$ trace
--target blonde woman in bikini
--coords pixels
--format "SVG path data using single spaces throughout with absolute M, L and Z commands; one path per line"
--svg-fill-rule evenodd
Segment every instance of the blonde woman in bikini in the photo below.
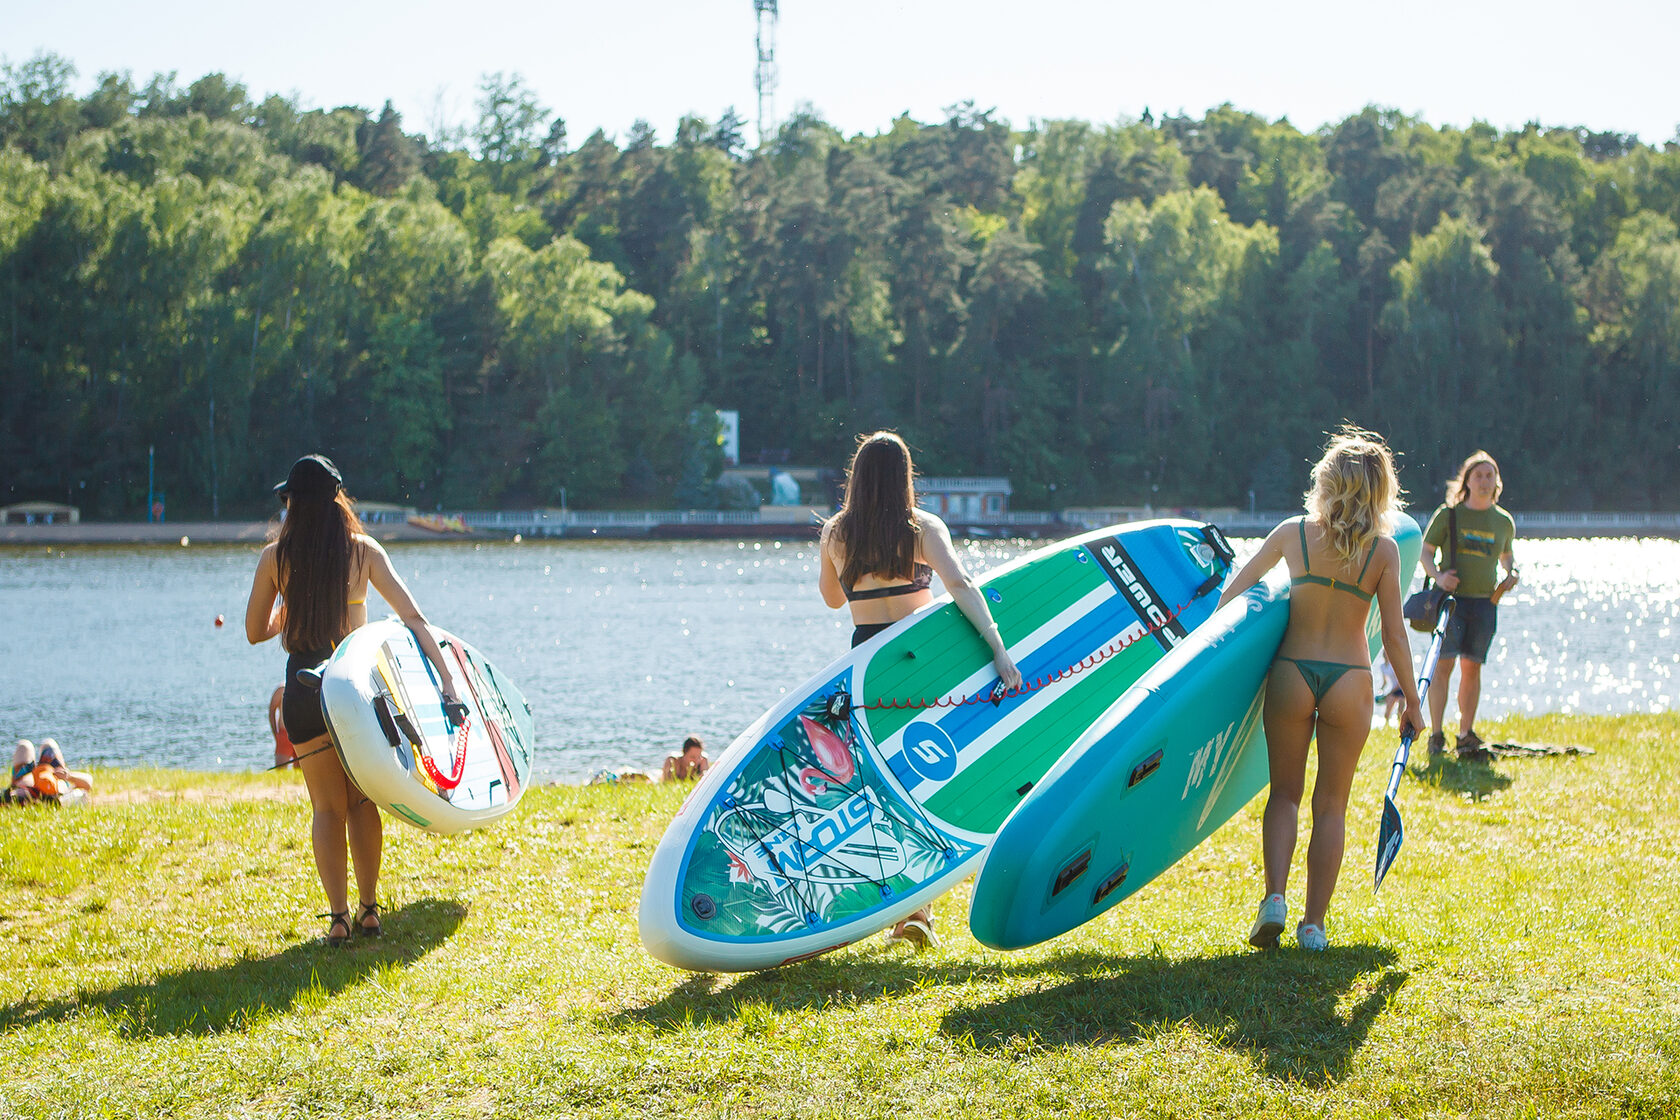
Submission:
M 1256 948 L 1275 948 L 1287 921 L 1285 891 L 1294 852 L 1309 746 L 1317 737 L 1319 769 L 1312 796 L 1312 831 L 1308 849 L 1305 906 L 1295 934 L 1301 948 L 1319 952 L 1327 947 L 1325 917 L 1343 858 L 1346 807 L 1357 764 L 1371 727 L 1372 682 L 1366 623 L 1373 596 L 1379 606 L 1383 647 L 1403 692 L 1400 732 L 1423 726 L 1406 628 L 1401 617 L 1400 554 L 1384 523 L 1399 510 L 1400 491 L 1390 451 L 1379 436 L 1347 425 L 1333 438 L 1314 469 L 1304 515 L 1277 526 L 1223 594 L 1221 606 L 1243 594 L 1281 561 L 1291 573 L 1289 621 L 1266 685 L 1264 720 L 1270 766 L 1270 788 L 1263 819 L 1263 855 L 1266 893 L 1248 938 Z
M 1005 690 L 1020 689 L 1022 676 L 1007 651 L 985 599 L 955 552 L 947 526 L 939 517 L 916 506 L 914 468 L 908 447 L 896 433 L 881 430 L 861 439 L 849 470 L 844 505 L 822 528 L 819 548 L 821 556 L 819 587 L 825 602 L 832 608 L 850 607 L 854 628 L 851 644 L 855 647 L 932 601 L 931 578 L 936 573 L 957 605 L 992 651 L 994 667 Z M 931 908 L 925 907 L 895 926 L 891 937 L 923 947 L 934 942 Z

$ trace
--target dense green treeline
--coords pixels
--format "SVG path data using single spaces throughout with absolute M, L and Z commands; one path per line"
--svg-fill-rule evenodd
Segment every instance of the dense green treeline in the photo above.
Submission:
M 934 125 L 901 118 L 879 135 L 847 138 L 807 111 L 749 152 L 739 116 L 684 120 L 666 143 L 642 124 L 617 141 L 598 132 L 577 144 L 516 77 L 487 76 L 475 125 L 461 135 L 416 136 L 391 108 L 308 110 L 210 75 L 188 85 L 108 74 L 78 97 L 70 64 L 46 54 L 0 70 L 0 501 L 70 496 L 96 517 L 140 514 L 150 446 L 173 515 L 265 509 L 267 486 L 301 450 L 333 453 L 363 496 L 433 506 L 550 505 L 707 504 L 711 408 L 739 408 L 744 454 L 785 450 L 794 461 L 840 464 L 856 431 L 889 424 L 911 438 L 928 473 L 1008 473 L 1023 508 L 1087 502 L 1291 505 L 1322 432 L 1345 417 L 1380 429 L 1403 451 L 1406 485 L 1425 502 L 1460 456 L 1483 445 L 1503 460 L 1517 508 L 1671 508 L 1680 504 L 1680 148 L 1573 128 L 1446 129 L 1375 108 L 1311 134 L 1223 106 L 1198 119 L 1039 122 L 1021 131 L 965 104 Z

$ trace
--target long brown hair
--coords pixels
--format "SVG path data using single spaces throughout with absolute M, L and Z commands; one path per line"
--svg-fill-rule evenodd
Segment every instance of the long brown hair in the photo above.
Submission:
M 1345 423 L 1333 436 L 1312 472 L 1312 487 L 1306 496 L 1305 509 L 1323 528 L 1332 552 L 1346 565 L 1368 550 L 1387 526 L 1391 516 L 1398 511 L 1402 494 L 1391 452 L 1380 435 Z
M 1475 467 L 1484 463 L 1492 467 L 1494 474 L 1494 499 L 1496 503 L 1503 491 L 1502 479 L 1497 462 L 1487 451 L 1478 449 L 1463 462 L 1455 478 L 1449 481 L 1446 488 L 1446 505 L 1457 506 L 1463 503 L 1469 496 L 1468 477 Z
M 850 591 L 863 575 L 874 573 L 886 577 L 912 579 L 919 528 L 915 518 L 914 468 L 908 446 L 896 433 L 882 430 L 861 438 L 849 469 L 844 503 L 832 520 L 835 534 L 845 551 L 845 562 L 839 578 L 843 587 Z
M 352 561 L 360 549 L 354 537 L 364 530 L 347 494 L 341 488 L 331 497 L 295 494 L 288 496 L 286 514 L 278 532 L 276 551 L 280 589 L 287 609 L 282 640 L 287 651 L 295 653 L 331 650 L 349 631 L 348 595 Z

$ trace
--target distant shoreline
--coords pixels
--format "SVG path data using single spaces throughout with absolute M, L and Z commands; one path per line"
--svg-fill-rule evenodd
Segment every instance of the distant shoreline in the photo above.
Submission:
M 468 531 L 437 531 L 403 521 L 372 521 L 366 531 L 383 542 L 508 541 L 523 527 L 525 539 L 816 539 L 818 521 L 753 520 L 654 522 L 658 514 L 608 512 L 595 514 L 574 514 L 575 521 L 558 530 L 551 524 L 520 525 L 517 515 L 467 515 Z M 62 522 L 51 524 L 0 524 L 0 546 L 123 545 L 260 544 L 268 538 L 271 521 L 229 521 L 159 522 Z M 1574 512 L 1515 513 L 1518 539 L 1575 538 L 1637 538 L 1680 539 L 1680 513 Z M 959 536 L 1057 538 L 1102 526 L 1068 514 L 1022 514 L 1020 522 L 966 524 L 950 518 L 952 532 Z M 1297 510 L 1216 515 L 1213 522 L 1235 537 L 1262 535 Z M 1153 516 L 1180 516 L 1176 511 L 1162 509 Z M 1427 509 L 1410 511 L 1417 517 L 1427 516 Z

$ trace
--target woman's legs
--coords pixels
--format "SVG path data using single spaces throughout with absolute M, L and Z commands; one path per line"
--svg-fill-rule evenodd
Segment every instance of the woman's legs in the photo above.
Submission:
M 347 911 L 347 855 L 354 855 L 359 894 L 363 901 L 374 900 L 382 846 L 382 828 L 377 809 L 348 779 L 335 751 L 328 748 L 329 738 L 321 736 L 296 746 L 312 806 L 311 841 L 316 865 L 331 914 Z
M 1279 660 L 1273 664 L 1267 682 L 1263 723 L 1267 737 L 1270 784 L 1263 819 L 1262 845 L 1267 895 L 1284 893 L 1296 843 L 1299 806 L 1303 795 L 1308 748 L 1314 732 L 1314 703 L 1312 694 L 1294 663 Z
M 348 791 L 353 804 L 348 815 L 348 835 L 360 905 L 364 907 L 377 902 L 377 884 L 382 854 L 382 819 L 376 804 L 347 779 Z M 378 919 L 359 922 L 367 928 L 378 928 Z
M 1346 808 L 1357 765 L 1370 731 L 1368 700 L 1371 682 L 1367 672 L 1350 671 L 1331 687 L 1319 703 L 1317 724 L 1318 770 L 1312 797 L 1312 828 L 1307 857 L 1307 889 L 1302 922 L 1323 928 L 1325 916 L 1338 876 L 1344 852 Z

